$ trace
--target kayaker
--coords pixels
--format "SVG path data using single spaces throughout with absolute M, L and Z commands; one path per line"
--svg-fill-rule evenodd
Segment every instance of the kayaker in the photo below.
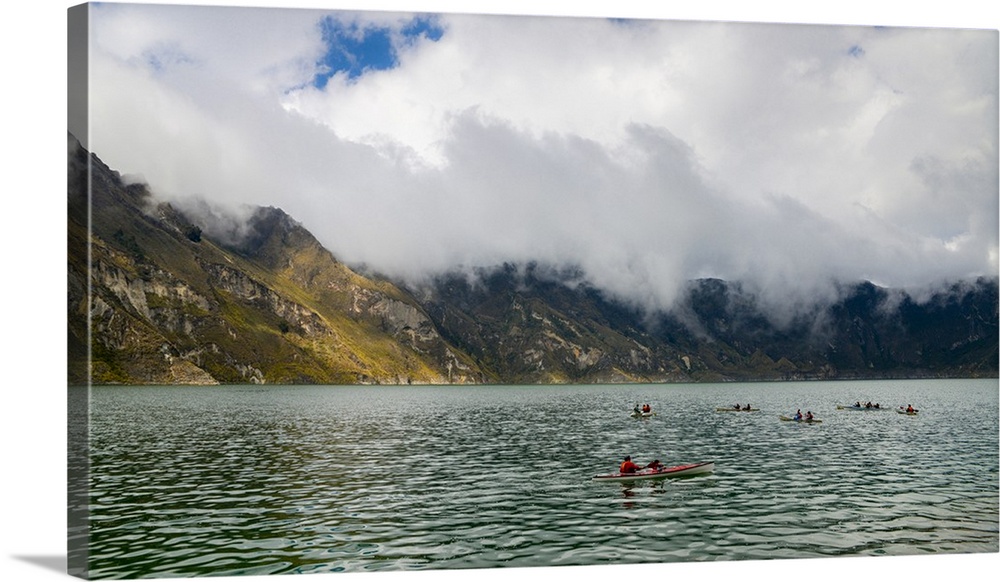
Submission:
M 747 411 L 751 410 L 751 406 L 750 403 L 747 403 L 743 410 Z
M 863 406 L 859 403 L 861 402 L 860 401 L 856 402 L 854 406 L 857 408 L 861 408 Z
M 906 411 L 907 413 L 911 413 L 915 412 L 914 407 L 913 409 L 912 405 L 907 405 Z
M 645 466 L 644 468 L 649 469 L 658 470 L 662 468 L 663 468 L 663 466 L 661 462 L 657 459 L 652 461 L 646 465 Z
M 648 403 L 643 405 L 642 410 L 643 413 L 647 413 L 651 412 L 651 408 L 649 404 Z
M 638 403 L 636 403 L 633 410 L 633 413 L 637 415 L 642 413 L 641 412 Z
M 800 409 L 797 409 L 797 411 L 795 414 L 793 418 L 797 421 L 802 420 L 802 414 Z
M 811 411 L 807 411 L 805 418 L 808 421 L 812 421 L 814 417 Z
M 626 456 L 620 466 L 619 471 L 621 474 L 634 473 L 638 471 L 639 467 L 632 461 L 630 456 Z

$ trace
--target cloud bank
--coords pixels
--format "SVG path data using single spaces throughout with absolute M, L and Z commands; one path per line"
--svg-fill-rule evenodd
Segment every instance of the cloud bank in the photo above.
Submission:
M 686 281 L 700 276 L 740 280 L 776 306 L 832 294 L 836 282 L 867 280 L 894 287 L 920 287 L 952 279 L 998 275 L 998 63 L 996 31 L 982 30 L 640 20 L 99 4 L 92 11 L 90 148 L 115 169 L 141 175 L 159 196 L 178 201 L 200 196 L 223 208 L 251 204 L 282 207 L 341 259 L 413 281 L 448 270 L 529 261 L 578 267 L 590 282 L 617 297 L 651 309 L 669 309 Z

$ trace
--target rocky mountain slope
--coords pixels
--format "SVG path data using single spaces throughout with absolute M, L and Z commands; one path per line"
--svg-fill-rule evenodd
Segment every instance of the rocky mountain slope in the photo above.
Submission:
M 463 353 L 450 347 L 414 300 L 389 282 L 361 277 L 339 262 L 294 220 L 276 208 L 257 208 L 246 227 L 250 234 L 234 245 L 211 239 L 172 206 L 155 202 L 145 185 L 125 185 L 120 176 L 82 148 L 71 135 L 69 169 L 69 350 L 71 383 L 87 382 L 88 368 L 93 383 L 183 384 L 188 383 L 453 383 L 482 382 L 482 374 Z
M 534 265 L 504 265 L 471 273 L 453 273 L 411 289 L 378 276 L 363 274 L 342 264 L 295 220 L 277 208 L 255 208 L 237 235 L 212 229 L 170 205 L 156 202 L 146 186 L 128 183 L 70 137 L 69 173 L 68 284 L 70 382 L 157 384 L 214 383 L 442 383 L 663 382 L 835 378 L 930 377 L 997 377 L 998 367 L 998 286 L 996 277 L 957 284 L 919 302 L 904 293 L 863 283 L 843 288 L 839 299 L 776 324 L 738 283 L 708 279 L 689 282 L 683 299 L 672 313 L 648 314 L 614 301 L 581 280 L 578 273 Z
M 684 298 L 673 312 L 651 316 L 606 299 L 598 290 L 547 268 L 506 266 L 482 272 L 473 281 L 461 274 L 439 278 L 433 285 L 413 292 L 447 340 L 466 351 L 482 369 L 516 382 L 650 382 L 931 377 L 992 377 L 997 375 L 998 347 L 998 300 L 996 279 L 956 284 L 919 303 L 904 293 L 862 283 L 842 289 L 840 301 L 820 305 L 777 324 L 739 284 L 710 279 L 689 282 Z

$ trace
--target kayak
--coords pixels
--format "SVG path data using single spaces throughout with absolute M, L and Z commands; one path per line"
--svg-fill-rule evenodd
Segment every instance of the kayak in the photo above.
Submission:
M 714 462 L 703 462 L 656 469 L 642 469 L 635 473 L 629 473 L 623 474 L 618 472 L 609 474 L 597 475 L 593 477 L 593 481 L 618 482 L 661 479 L 672 477 L 686 477 L 710 473 L 714 471 Z
M 737 408 L 728 408 L 718 407 L 715 412 L 752 412 L 761 410 L 757 408 L 744 409 L 746 408 L 735 409 Z
M 910 415 L 912 416 L 917 415 L 918 411 L 914 410 L 913 412 L 909 412 L 904 409 L 896 409 L 896 412 L 900 414 L 906 415 Z
M 849 405 L 837 405 L 837 410 L 852 410 L 869 411 L 888 410 L 888 408 L 880 407 L 876 407 L 874 406 L 870 407 Z
M 633 412 L 629 415 L 634 418 L 648 418 L 656 415 L 656 413 L 654 412 Z
M 821 423 L 823 420 L 817 419 L 808 420 L 804 418 L 797 420 L 792 417 L 785 416 L 780 414 L 779 418 L 783 421 L 789 421 L 807 423 Z

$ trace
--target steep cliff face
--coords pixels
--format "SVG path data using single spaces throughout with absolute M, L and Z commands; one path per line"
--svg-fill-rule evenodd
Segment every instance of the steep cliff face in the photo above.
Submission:
M 444 341 L 419 306 L 390 283 L 362 277 L 335 260 L 308 232 L 277 208 L 259 208 L 248 224 L 249 235 L 239 240 L 215 240 L 190 217 L 170 206 L 157 203 L 143 185 L 127 185 L 120 176 L 81 148 L 71 136 L 69 175 L 69 337 L 70 383 L 122 383 L 157 384 L 266 383 L 446 383 L 482 381 L 483 375 L 467 358 Z
M 879 288 L 869 283 L 858 285 L 850 297 L 832 308 L 831 346 L 826 355 L 832 365 L 845 370 L 909 370 L 911 374 L 929 376 L 996 376 L 998 349 L 998 296 L 996 280 L 980 279 L 975 281 L 949 285 L 919 302 L 904 293 Z

